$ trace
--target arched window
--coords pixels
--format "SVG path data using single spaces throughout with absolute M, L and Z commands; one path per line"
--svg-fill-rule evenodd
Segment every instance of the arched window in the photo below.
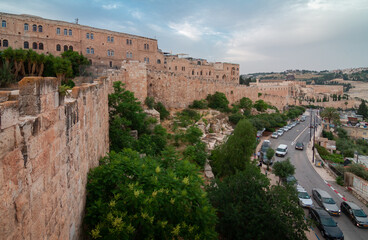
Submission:
M 94 48 L 91 48 L 91 54 L 94 54 Z
M 67 29 L 64 29 L 64 35 L 67 35 Z
M 30 42 L 26 41 L 24 43 L 24 49 L 29 49 L 29 43 Z
M 197 61 L 197 65 L 201 65 L 201 61 Z
M 7 25 L 6 20 L 2 20 L 2 27 L 6 27 Z
M 56 34 L 59 35 L 60 35 L 60 28 L 57 28 L 56 30 Z
M 87 48 L 86 51 L 87 54 L 91 53 L 90 52 L 90 48 Z
M 68 46 L 66 45 L 64 45 L 64 52 L 67 51 L 68 51 Z
M 129 52 L 126 53 L 126 58 L 129 58 Z
M 29 26 L 26 22 L 24 25 L 24 31 L 28 31 L 29 30 Z
M 44 49 L 43 43 L 39 43 L 39 49 L 42 50 Z
M 114 42 L 114 37 L 111 37 L 110 40 L 112 42 Z
M 132 58 L 132 56 L 133 56 L 131 52 L 130 51 L 130 56 L 128 57 Z
M 73 46 L 69 46 L 69 50 L 73 51 Z
M 194 70 L 192 70 L 192 75 L 194 75 Z
M 112 57 L 113 55 L 114 57 L 114 50 L 111 50 L 110 52 Z
M 88 33 L 86 33 L 86 38 L 89 39 L 90 38 L 90 34 Z
M 37 32 L 37 25 L 35 24 L 32 25 L 32 30 L 33 32 Z
M 4 39 L 3 42 L 3 47 L 8 47 L 8 40 Z
M 200 72 L 200 75 L 202 75 L 202 69 Z
M 90 39 L 94 40 L 92 39 L 94 39 L 94 34 L 92 32 L 90 35 Z
M 37 49 L 37 43 L 35 42 L 33 42 L 32 48 L 35 49 Z
M 159 59 L 157 59 L 157 64 L 161 64 L 161 60 Z
M 0 48 L 1 46 L 1 39 L 0 41 Z
M 108 42 L 110 42 L 110 36 L 108 36 L 107 39 Z
M 39 25 L 38 28 L 38 32 L 42 32 L 43 30 L 42 25 Z
M 209 71 L 209 76 L 211 76 L 211 71 Z
M 90 58 L 89 61 L 90 65 L 92 65 L 92 60 Z
M 110 56 L 110 50 L 107 51 L 107 56 Z
M 149 50 L 149 44 L 147 44 L 147 50 Z
M 144 49 L 145 51 L 147 47 L 145 46 L 148 44 L 144 44 Z
M 72 31 L 73 30 L 69 29 L 69 36 L 72 36 Z
M 56 46 L 56 51 L 61 51 L 61 46 L 62 45 L 58 44 Z

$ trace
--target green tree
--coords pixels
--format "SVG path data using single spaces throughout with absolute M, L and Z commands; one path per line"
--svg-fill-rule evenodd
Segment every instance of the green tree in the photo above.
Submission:
M 365 100 L 362 100 L 361 103 L 358 108 L 357 112 L 358 114 L 363 116 L 364 119 L 368 119 L 368 110 Z
M 331 122 L 331 121 L 336 124 L 339 123 L 340 116 L 336 109 L 331 107 L 326 107 L 320 114 L 322 118 L 323 118 L 327 119 L 330 124 Z
M 53 65 L 54 72 L 55 72 L 57 77 L 63 81 L 65 80 L 65 77 L 71 77 L 73 72 L 71 63 L 68 59 L 64 59 L 59 57 L 55 57 L 57 58 L 54 58 Z
M 75 51 L 70 50 L 63 52 L 62 55 L 61 55 L 63 59 L 66 59 L 70 61 L 72 69 L 72 77 L 79 76 L 82 68 L 89 65 L 90 64 L 87 58 Z
M 269 161 L 267 163 L 267 171 L 269 168 L 270 159 L 271 161 L 272 159 L 273 158 L 275 153 L 274 148 L 273 150 L 270 146 L 270 148 L 268 148 L 266 152 L 266 156 Z
M 149 109 L 153 109 L 155 104 L 155 101 L 153 97 L 149 97 L 147 96 L 145 100 L 145 104 L 148 108 Z
M 253 154 L 256 142 L 256 132 L 254 128 L 248 120 L 244 119 L 239 121 L 235 128 L 233 133 L 228 139 L 226 143 L 221 145 L 212 152 L 211 159 L 211 165 L 216 176 L 218 177 L 222 177 L 234 174 L 238 171 L 244 170 L 247 162 L 250 162 L 250 158 Z
M 296 191 L 292 187 L 274 186 L 270 186 L 270 182 L 264 174 L 260 173 L 259 169 L 254 164 L 247 164 L 245 170 L 224 178 L 222 182 L 218 180 L 208 187 L 207 192 L 212 205 L 216 208 L 219 221 L 216 227 L 221 239 L 227 240 L 248 239 L 307 239 L 304 232 L 308 229 L 304 219 L 304 212 L 298 205 L 298 200 Z
M 160 119 L 162 120 L 167 119 L 170 115 L 170 113 L 161 102 L 159 102 L 155 104 L 155 108 L 160 114 Z
M 126 90 L 121 82 L 115 82 L 113 86 L 114 88 L 114 92 L 108 96 L 109 106 L 109 119 L 110 127 L 109 131 L 110 137 L 110 149 L 118 152 L 119 151 L 124 148 L 132 148 L 133 139 L 130 135 L 130 130 L 138 130 L 138 133 L 141 134 L 147 133 L 147 125 L 145 121 L 146 115 L 143 111 L 139 101 L 134 97 L 134 93 Z
M 289 157 L 288 159 L 274 163 L 273 167 L 273 171 L 275 175 L 279 177 L 279 182 L 277 183 L 280 183 L 281 179 L 284 179 L 289 176 L 294 174 L 295 172 L 295 168 L 293 164 L 291 163 Z
M 229 106 L 228 108 L 229 102 L 227 99 L 225 94 L 220 92 L 216 92 L 213 95 L 209 94 L 206 99 L 208 102 L 208 106 L 211 108 L 216 109 L 220 111 L 225 111 L 225 112 L 229 111 Z
M 185 160 L 176 162 L 174 168 L 164 168 L 158 160 L 147 157 L 141 158 L 137 152 L 127 149 L 120 153 L 111 153 L 101 161 L 102 165 L 92 170 L 88 175 L 85 223 L 88 229 L 87 230 L 92 239 L 217 239 L 215 228 L 216 219 L 215 210 L 211 205 L 203 189 L 203 181 L 198 174 L 198 169 L 192 164 Z
M 268 107 L 268 104 L 262 100 L 257 100 L 254 104 L 254 106 L 257 110 L 258 111 L 264 112 Z

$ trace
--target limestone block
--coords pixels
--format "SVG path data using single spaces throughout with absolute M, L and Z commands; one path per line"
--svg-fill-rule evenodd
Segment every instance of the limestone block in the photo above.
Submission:
M 15 132 L 15 127 L 11 127 L 7 128 L 2 131 L 0 131 L 0 150 L 1 148 L 0 155 L 0 159 L 1 159 L 9 152 L 13 151 L 15 147 L 16 141 L 14 134 Z
M 147 109 L 143 111 L 148 115 L 148 116 L 156 119 L 157 120 L 157 124 L 160 124 L 160 114 L 157 110 L 153 109 Z
M 18 102 L 16 101 L 6 101 L 8 102 L 0 103 L 0 128 L 1 130 L 7 128 L 16 124 L 18 120 L 17 120 L 19 116 L 18 107 Z
M 0 91 L 0 103 L 8 101 L 8 99 L 10 95 L 10 91 Z
M 17 222 L 22 223 L 24 223 L 25 217 L 28 216 L 29 218 L 30 205 L 29 199 L 30 200 L 29 192 L 27 191 L 20 193 L 19 195 L 15 200 L 16 218 Z

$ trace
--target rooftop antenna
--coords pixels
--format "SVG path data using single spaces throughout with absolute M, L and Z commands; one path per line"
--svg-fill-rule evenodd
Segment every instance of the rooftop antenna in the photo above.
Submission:
M 75 20 L 76 25 L 77 24 L 78 24 L 79 19 L 77 17 Z

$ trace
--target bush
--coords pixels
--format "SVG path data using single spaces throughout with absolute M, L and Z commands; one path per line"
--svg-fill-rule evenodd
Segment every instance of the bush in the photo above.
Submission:
M 332 132 L 327 132 L 323 130 L 322 133 L 322 135 L 323 137 L 328 139 L 329 140 L 334 140 L 334 137 Z
M 229 121 L 235 125 L 240 121 L 240 120 L 245 118 L 244 115 L 243 115 L 239 113 L 236 113 L 229 116 Z
M 5 62 L 4 61 L 1 69 L 0 67 L 0 87 L 5 87 L 12 83 L 14 83 L 16 82 L 16 78 L 15 77 L 11 71 L 11 67 L 9 63 L 9 65 Z
M 336 179 L 336 183 L 341 186 L 344 186 L 344 178 L 342 176 L 338 176 Z
M 228 106 L 229 102 L 227 99 L 225 94 L 220 92 L 216 92 L 213 95 L 209 94 L 206 99 L 208 102 L 208 106 L 211 108 L 216 109 L 223 112 L 229 112 L 230 110 Z
M 197 111 L 190 109 L 184 109 L 182 112 L 178 113 L 177 114 L 177 119 L 178 119 L 180 123 L 179 125 L 183 127 L 187 127 L 187 126 L 196 122 L 200 120 L 201 116 Z
M 203 134 L 202 132 L 199 128 L 192 126 L 187 129 L 184 137 L 187 142 L 192 144 L 196 144 L 196 143 L 200 142 L 200 138 Z
M 184 152 L 184 157 L 188 160 L 192 162 L 194 162 L 201 168 L 199 169 L 203 169 L 206 162 L 206 160 L 208 156 L 206 152 L 206 147 L 205 143 L 201 142 L 197 142 L 197 143 L 193 145 L 187 146 Z
M 93 239 L 99 238 L 104 239 L 211 239 L 217 239 L 215 228 L 216 219 L 215 210 L 210 204 L 202 187 L 203 183 L 197 168 L 186 160 L 176 161 L 173 168 L 163 168 L 160 161 L 147 157 L 141 158 L 137 152 L 127 149 L 120 153 L 112 153 L 101 161 L 102 165 L 91 170 L 88 176 L 85 222 L 88 233 Z M 166 158 L 176 158 L 173 153 L 167 152 Z
M 153 109 L 155 105 L 155 102 L 153 97 L 146 97 L 145 101 L 145 105 L 150 109 Z
M 208 107 L 207 101 L 204 99 L 200 100 L 194 100 L 192 105 L 189 106 L 189 108 L 202 109 L 207 109 Z
M 167 118 L 169 118 L 167 117 L 171 114 L 170 113 L 161 102 L 159 102 L 155 104 L 155 108 L 160 114 L 160 119 L 163 120 Z

